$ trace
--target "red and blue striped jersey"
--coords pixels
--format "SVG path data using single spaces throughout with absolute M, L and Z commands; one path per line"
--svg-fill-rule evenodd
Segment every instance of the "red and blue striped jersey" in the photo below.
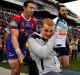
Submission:
M 18 40 L 20 48 L 21 50 L 22 48 L 22 50 L 26 48 L 26 45 L 25 44 L 30 34 L 32 34 L 32 32 L 36 32 L 37 30 L 37 26 L 36 22 L 34 18 L 32 18 L 29 20 L 25 20 L 22 15 L 22 14 L 18 15 L 17 15 L 13 17 L 10 25 L 10 29 L 18 29 L 19 31 L 19 36 Z M 10 35 L 8 39 L 6 47 L 8 48 L 5 50 L 13 50 L 15 48 L 12 47 L 11 36 L 11 32 Z

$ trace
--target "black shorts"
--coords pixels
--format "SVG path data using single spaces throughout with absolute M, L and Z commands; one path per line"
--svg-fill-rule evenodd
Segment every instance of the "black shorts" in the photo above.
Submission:
M 60 56 L 66 55 L 69 55 L 69 50 L 65 47 L 58 47 L 60 48 L 55 48 L 55 50 L 57 54 L 58 58 Z

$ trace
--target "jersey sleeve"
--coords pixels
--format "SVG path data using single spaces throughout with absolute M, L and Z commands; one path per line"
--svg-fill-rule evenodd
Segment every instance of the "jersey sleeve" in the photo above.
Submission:
M 13 17 L 11 22 L 10 25 L 10 29 L 18 29 L 18 24 L 19 26 L 18 22 L 20 19 L 20 17 L 21 16 L 17 15 Z
M 58 17 L 57 17 L 53 19 L 53 23 L 54 21 L 55 25 L 58 19 Z

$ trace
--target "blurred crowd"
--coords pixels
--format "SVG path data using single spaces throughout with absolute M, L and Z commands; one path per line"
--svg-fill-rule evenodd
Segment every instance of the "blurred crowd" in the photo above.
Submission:
M 3 60 L 7 59 L 5 57 L 4 51 L 5 53 L 5 48 L 7 39 L 10 32 L 10 30 L 9 29 L 11 28 L 9 28 L 11 19 L 12 17 L 13 16 L 17 14 L 17 11 L 11 9 L 5 8 L 0 6 L 0 60 L 5 63 L 7 62 Z

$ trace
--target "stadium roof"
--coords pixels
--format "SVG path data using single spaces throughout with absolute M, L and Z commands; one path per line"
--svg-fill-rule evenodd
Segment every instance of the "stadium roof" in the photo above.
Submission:
M 58 1 L 60 3 L 65 3 L 73 1 L 78 1 L 76 0 L 55 0 Z

